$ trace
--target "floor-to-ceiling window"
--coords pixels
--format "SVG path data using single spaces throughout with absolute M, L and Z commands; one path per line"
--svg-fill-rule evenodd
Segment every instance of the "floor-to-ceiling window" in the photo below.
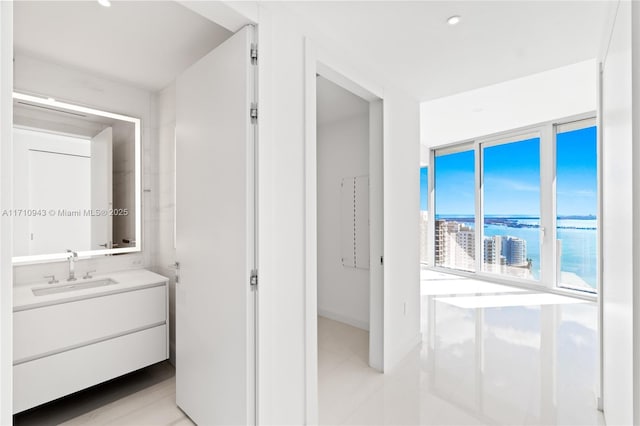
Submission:
M 540 279 L 540 138 L 536 135 L 529 135 L 524 137 L 510 138 L 504 141 L 482 143 L 482 200 L 484 220 L 482 246 L 483 259 L 482 268 L 486 272 L 535 280 Z
M 556 127 L 556 202 L 557 218 L 556 227 L 558 270 L 557 282 L 559 286 L 577 289 L 597 289 L 597 187 L 597 130 L 594 119 L 577 121 Z
M 475 224 L 475 155 L 473 146 L 463 146 L 455 150 L 441 150 L 436 152 L 434 168 L 435 213 L 434 230 L 434 265 L 439 266 L 469 271 L 475 270 Z
M 433 202 L 430 213 L 434 223 L 429 225 L 433 243 L 432 263 L 436 266 L 525 283 L 535 283 L 548 287 L 597 292 L 598 255 L 597 248 L 598 172 L 597 133 L 594 118 L 551 122 L 432 150 Z

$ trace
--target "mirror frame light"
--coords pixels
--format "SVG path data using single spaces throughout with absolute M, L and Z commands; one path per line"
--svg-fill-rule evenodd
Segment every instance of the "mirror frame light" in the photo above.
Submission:
M 87 257 L 105 255 L 120 254 L 138 252 L 142 251 L 142 235 L 141 220 L 142 216 L 141 203 L 142 194 L 141 181 L 141 120 L 137 118 L 58 101 L 52 98 L 48 97 L 35 96 L 17 92 L 13 92 L 13 99 L 21 100 L 45 106 L 56 107 L 72 111 L 100 116 L 104 117 L 133 123 L 135 127 L 135 154 L 134 158 L 135 192 L 135 231 L 136 245 L 131 247 L 96 250 L 77 251 L 78 257 Z M 61 260 L 65 260 L 69 257 L 69 253 L 57 253 L 53 254 L 16 256 L 11 257 L 14 265 L 21 264 L 40 263 Z

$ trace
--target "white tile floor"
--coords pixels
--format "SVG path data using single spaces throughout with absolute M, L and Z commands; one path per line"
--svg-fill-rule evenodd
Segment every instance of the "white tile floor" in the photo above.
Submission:
M 194 425 L 176 405 L 175 400 L 175 376 L 134 394 L 116 401 L 77 417 L 61 424 L 66 426 L 95 425 L 173 425 Z
M 522 303 L 522 296 L 531 293 L 493 284 L 428 272 L 422 276 L 422 323 L 423 343 L 414 350 L 391 372 L 381 374 L 368 367 L 368 332 L 324 318 L 319 318 L 319 394 L 320 424 L 327 425 L 605 425 L 601 414 L 596 409 L 597 365 L 597 315 L 595 303 L 565 303 L 561 297 L 539 304 Z M 175 380 L 172 367 L 162 363 L 145 372 L 138 373 L 31 411 L 14 419 L 16 425 L 191 425 L 190 420 L 175 406 Z M 501 298 L 499 305 L 481 300 L 472 307 L 458 307 L 441 297 L 461 297 L 518 294 L 508 302 Z
M 134 426 L 177 425 L 184 426 L 193 424 L 175 404 L 175 370 L 167 361 L 138 371 L 103 384 L 14 416 L 14 426 L 80 425 L 109 425 Z
M 603 417 L 596 409 L 597 371 L 597 308 L 595 304 L 537 293 L 439 273 L 425 272 L 422 278 L 422 321 L 423 343 L 408 355 L 395 370 L 382 375 L 368 367 L 366 360 L 368 334 L 364 331 L 323 318 L 319 319 L 319 375 L 320 423 L 326 425 L 575 425 L 604 425 Z M 452 303 L 450 297 L 465 297 L 464 303 Z

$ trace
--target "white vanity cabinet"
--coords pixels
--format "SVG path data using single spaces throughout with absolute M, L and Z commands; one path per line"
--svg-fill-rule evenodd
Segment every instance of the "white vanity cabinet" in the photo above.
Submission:
M 13 365 L 14 397 L 14 414 L 33 407 L 158 362 L 168 358 L 168 279 L 145 270 L 137 270 L 108 275 L 118 284 L 102 287 L 43 296 L 33 296 L 32 288 L 24 288 L 17 292 L 13 314 L 14 328 L 14 361 Z

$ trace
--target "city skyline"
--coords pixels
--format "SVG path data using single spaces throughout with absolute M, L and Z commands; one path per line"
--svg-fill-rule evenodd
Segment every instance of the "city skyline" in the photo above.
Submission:
M 434 261 L 437 266 L 473 271 L 475 267 L 475 259 L 476 241 L 474 229 L 463 223 L 454 220 L 438 219 L 434 225 L 435 234 L 434 239 Z M 483 236 L 481 241 L 482 251 L 482 270 L 489 272 L 518 276 L 522 278 L 536 278 L 537 272 L 532 270 L 533 260 L 528 255 L 526 239 L 503 234 L 499 235 Z

